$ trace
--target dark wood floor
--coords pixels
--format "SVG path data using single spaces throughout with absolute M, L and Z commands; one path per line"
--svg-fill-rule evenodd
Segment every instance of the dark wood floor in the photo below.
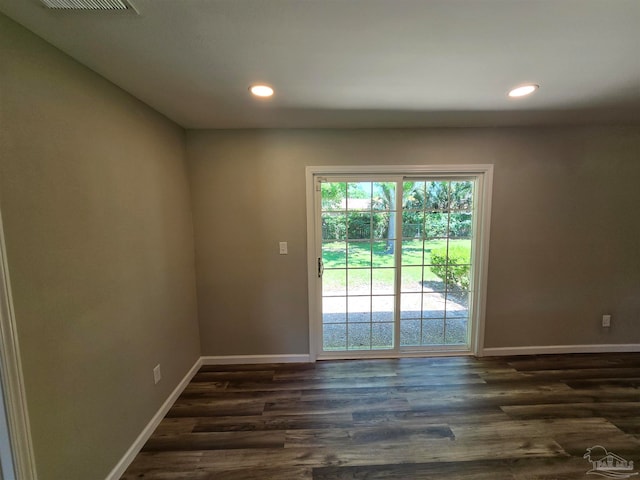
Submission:
M 588 447 L 600 445 L 637 465 L 635 471 L 640 470 L 640 354 L 598 354 L 474 359 L 470 357 L 322 362 L 311 364 L 204 366 L 185 390 L 122 478 L 128 480 L 138 479 L 173 480 L 230 480 L 251 479 L 272 480 L 411 479 L 475 479 L 550 480 L 595 478 L 586 474 L 592 465 L 583 457 Z

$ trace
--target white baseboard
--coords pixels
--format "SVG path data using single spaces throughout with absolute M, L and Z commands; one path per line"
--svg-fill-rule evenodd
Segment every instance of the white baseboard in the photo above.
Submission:
M 171 407 L 198 371 L 202 365 L 245 364 L 274 363 L 305 363 L 310 362 L 310 357 L 307 353 L 298 355 L 249 355 L 227 356 L 204 356 L 199 358 L 145 427 L 122 458 L 108 475 L 105 480 L 119 480 L 129 466 L 143 447 L 167 413 Z
M 309 363 L 311 360 L 309 354 L 292 354 L 288 355 L 242 355 L 220 356 L 205 356 L 201 357 L 202 365 L 213 365 L 252 364 L 275 363 Z
M 202 356 L 195 363 L 176 387 L 130 447 L 122 458 L 109 474 L 105 480 L 119 480 L 149 438 L 165 416 L 171 407 L 198 371 L 202 364 Z
M 640 344 L 596 344 L 592 345 L 563 345 L 541 346 L 508 347 L 488 348 L 482 348 L 482 357 L 491 356 L 506 356 L 529 355 L 552 354 L 587 353 L 605 353 L 628 352 L 640 352 Z

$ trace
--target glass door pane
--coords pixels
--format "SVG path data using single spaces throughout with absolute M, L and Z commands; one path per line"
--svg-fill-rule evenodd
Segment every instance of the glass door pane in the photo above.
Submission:
M 401 280 L 400 291 L 400 348 L 425 348 L 437 346 L 470 346 L 469 311 L 470 298 L 473 292 L 471 283 L 474 181 L 469 180 L 428 180 L 403 183 Z
M 380 182 L 361 179 L 357 181 L 321 182 L 322 259 L 324 268 L 322 279 L 322 350 L 326 352 L 337 351 L 358 351 L 387 350 L 395 348 L 395 316 L 396 240 L 395 235 L 398 213 L 396 209 L 396 182 Z

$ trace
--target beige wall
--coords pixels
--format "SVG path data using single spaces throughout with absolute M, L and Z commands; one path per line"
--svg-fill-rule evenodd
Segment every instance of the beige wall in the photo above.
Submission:
M 200 330 L 203 355 L 308 353 L 308 329 L 306 259 L 305 165 L 330 165 L 491 163 L 495 164 L 485 346 L 496 347 L 616 343 L 640 343 L 640 227 L 635 210 L 640 203 L 640 127 L 606 128 L 374 130 L 188 131 L 187 144 L 194 213 Z M 598 326 L 603 312 L 613 314 L 613 328 L 605 331 Z M 289 241 L 289 256 L 278 256 L 278 241 Z
M 0 14 L 0 197 L 36 459 L 40 480 L 102 480 L 123 455 L 199 356 L 192 229 L 185 161 L 183 130 Z M 152 378 L 152 367 L 160 362 L 164 379 L 155 387 Z

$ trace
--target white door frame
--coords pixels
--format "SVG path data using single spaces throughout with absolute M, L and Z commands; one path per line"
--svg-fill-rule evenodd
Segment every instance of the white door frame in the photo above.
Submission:
M 35 461 L 32 443 L 18 339 L 9 275 L 2 218 L 0 213 L 0 393 L 3 397 L 0 401 L 0 406 L 3 410 L 4 418 L 4 425 L 0 424 L 0 459 L 2 467 L 3 480 L 37 480 Z
M 473 281 L 475 293 L 473 299 L 474 320 L 471 324 L 471 354 L 481 357 L 483 353 L 489 246 L 493 171 L 493 164 L 467 164 L 463 165 L 395 165 L 373 166 L 306 166 L 307 245 L 309 320 L 309 355 L 312 362 L 318 358 L 318 347 L 321 336 L 321 306 L 320 301 L 321 283 L 318 279 L 317 268 L 318 248 L 317 241 L 319 234 L 317 230 L 316 191 L 320 184 L 315 179 L 327 175 L 404 175 L 427 176 L 468 175 L 476 178 L 477 188 L 474 235 L 476 239 L 476 264 Z M 383 353 L 376 351 L 378 357 L 399 355 L 395 352 Z M 443 354 L 460 354 L 454 351 L 443 351 Z M 432 351 L 428 355 L 437 355 Z

